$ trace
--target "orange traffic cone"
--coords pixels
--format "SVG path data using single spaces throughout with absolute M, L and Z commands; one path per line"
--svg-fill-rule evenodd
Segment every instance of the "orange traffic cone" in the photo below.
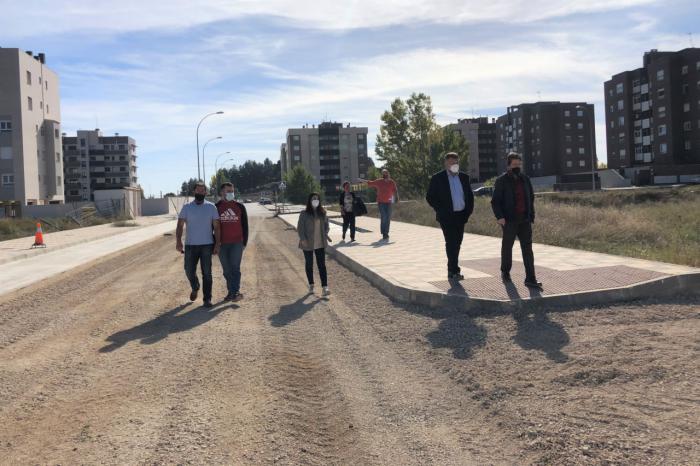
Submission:
M 32 246 L 32 248 L 42 247 L 46 248 L 46 244 L 43 241 L 43 233 L 41 225 L 38 221 L 37 224 L 37 230 L 35 234 L 35 242 Z

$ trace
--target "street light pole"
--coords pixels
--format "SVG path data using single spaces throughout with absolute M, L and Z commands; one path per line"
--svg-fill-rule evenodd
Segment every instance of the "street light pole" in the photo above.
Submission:
M 222 114 L 225 112 L 221 111 L 217 111 L 206 115 L 201 119 L 197 126 L 196 134 L 197 154 L 198 176 L 198 180 L 201 180 L 200 163 L 199 138 L 198 137 L 199 133 L 199 129 L 203 121 L 210 116 L 218 114 Z
M 223 152 L 217 155 L 216 159 L 215 160 L 215 170 L 217 174 L 218 172 L 218 162 L 219 158 L 223 155 L 230 154 L 230 151 L 226 151 L 228 152 Z
M 216 137 L 212 138 L 205 143 L 202 148 L 202 174 L 203 180 L 206 184 L 205 163 L 205 149 L 207 145 L 211 142 L 215 140 L 222 139 L 221 135 Z

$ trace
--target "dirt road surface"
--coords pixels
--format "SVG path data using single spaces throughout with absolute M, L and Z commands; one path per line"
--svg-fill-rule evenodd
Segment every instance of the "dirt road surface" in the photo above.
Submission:
M 333 261 L 328 262 L 333 294 L 328 301 L 307 294 L 301 253 L 296 249 L 295 233 L 276 218 L 252 218 L 252 238 L 243 258 L 243 301 L 236 305 L 221 302 L 209 310 L 189 301 L 182 257 L 174 250 L 174 237 L 163 237 L 21 291 L 0 297 L 0 464 L 438 464 L 698 464 L 700 460 L 700 299 L 687 297 L 661 302 L 640 302 L 610 307 L 479 317 L 448 309 L 438 310 L 397 304 Z M 215 299 L 225 295 L 220 265 L 214 261 Z

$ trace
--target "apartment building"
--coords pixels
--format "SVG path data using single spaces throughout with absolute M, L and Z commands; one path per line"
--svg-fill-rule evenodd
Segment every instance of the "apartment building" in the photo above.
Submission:
M 64 203 L 63 158 L 61 145 L 59 80 L 57 75 L 45 65 L 46 58 L 43 52 L 35 55 L 30 51 L 0 47 L 0 202 L 7 204 L 34 205 Z
M 76 136 L 69 137 L 64 134 L 62 143 L 64 156 L 66 201 L 95 201 L 94 192 L 100 190 L 127 188 L 134 188 L 138 186 L 136 158 L 136 144 L 133 138 L 116 134 L 112 136 L 104 136 L 99 128 L 94 130 L 78 130 Z
M 635 184 L 674 183 L 700 179 L 700 48 L 688 48 L 677 52 L 664 52 L 652 50 L 643 54 L 643 67 L 617 74 L 604 83 L 608 166 L 618 170 Z
M 509 107 L 506 114 L 496 119 L 497 142 L 497 161 L 499 173 L 506 170 L 506 156 L 511 150 L 521 154 L 523 158 L 523 169 L 531 177 L 549 177 L 556 184 L 581 183 L 590 182 L 592 173 L 597 169 L 594 117 L 594 105 L 583 102 L 552 102 L 525 103 Z
M 324 192 L 329 195 L 338 191 L 344 181 L 355 181 L 358 177 L 365 178 L 371 162 L 367 155 L 367 141 L 368 127 L 354 127 L 335 122 L 322 122 L 318 127 L 305 125 L 301 128 L 289 128 L 286 135 L 286 142 L 281 145 L 281 167 L 283 175 L 298 164 L 302 164 L 319 182 Z
M 497 154 L 497 126 L 495 118 L 490 120 L 486 117 L 480 117 L 476 118 L 471 118 L 461 119 L 455 124 L 448 125 L 462 135 L 468 143 L 469 147 L 469 152 L 468 169 L 471 180 L 475 182 L 483 182 L 498 175 Z

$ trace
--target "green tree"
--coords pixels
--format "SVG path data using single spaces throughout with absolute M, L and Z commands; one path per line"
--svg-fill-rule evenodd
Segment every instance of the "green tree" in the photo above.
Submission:
M 396 182 L 403 197 L 422 197 L 426 192 L 431 175 L 441 169 L 443 165 L 442 158 L 446 152 L 455 151 L 460 155 L 462 168 L 466 171 L 468 160 L 468 145 L 461 134 L 448 127 L 441 128 L 436 122 L 430 97 L 422 93 L 414 93 L 405 102 L 399 98 L 393 101 L 389 110 L 385 111 L 381 117 L 382 122 L 375 146 L 375 153 L 389 171 Z
M 192 196 L 194 193 L 194 187 L 198 180 L 194 178 L 190 178 L 190 179 L 182 183 L 181 189 L 179 195 L 182 196 Z
M 491 178 L 486 180 L 483 184 L 484 187 L 491 187 L 495 186 L 495 184 L 497 177 L 493 177 Z
M 310 173 L 300 164 L 295 166 L 285 175 L 284 180 L 286 184 L 285 199 L 290 202 L 296 204 L 306 204 L 308 196 L 311 192 L 317 192 L 321 193 L 321 189 L 320 185 Z

